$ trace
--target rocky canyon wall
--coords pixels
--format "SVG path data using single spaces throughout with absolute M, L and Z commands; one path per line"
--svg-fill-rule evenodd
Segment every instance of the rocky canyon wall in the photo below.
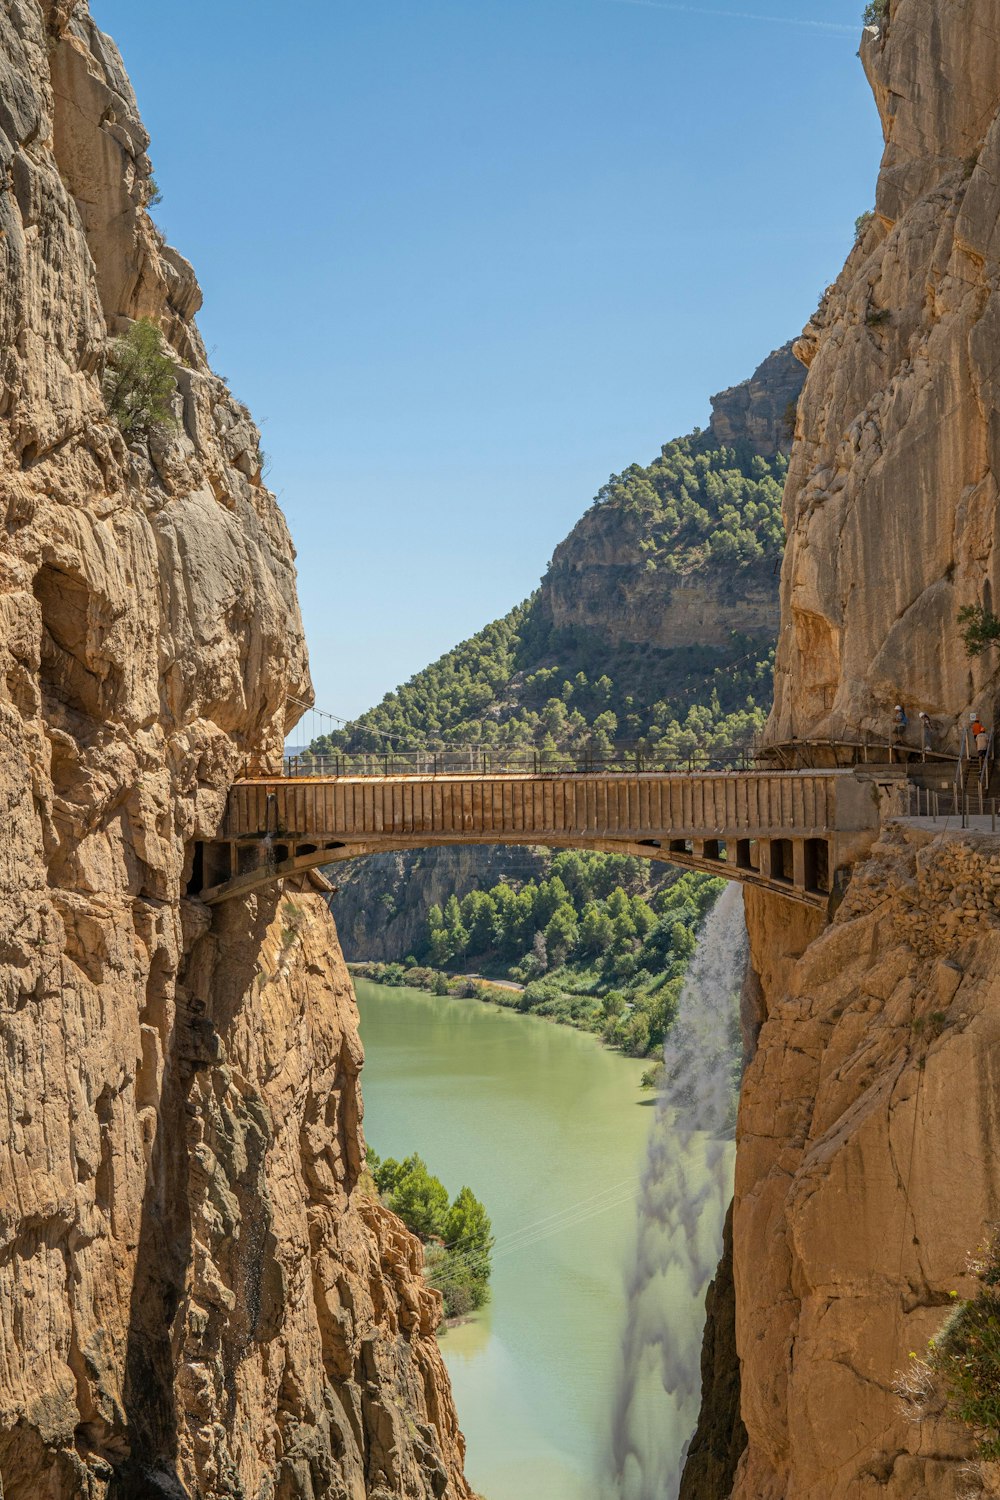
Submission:
M 5 1500 L 252 1496 L 257 1500 L 467 1497 L 460 1436 L 433 1334 L 439 1301 L 420 1281 L 418 1244 L 363 1191 L 357 1016 L 326 906 L 311 890 L 264 893 L 210 912 L 189 892 L 196 842 L 216 831 L 229 783 L 244 765 L 274 763 L 290 723 L 286 700 L 310 694 L 289 533 L 261 477 L 260 439 L 247 412 L 209 368 L 193 319 L 201 299 L 193 272 L 150 221 L 147 140 L 116 48 L 72 0 L 9 0 L 0 13 L 0 478 L 5 528 L 0 553 L 0 872 L 0 1488 Z M 100 382 L 111 338 L 140 316 L 157 323 L 178 373 L 173 422 L 129 446 L 105 409 Z
M 962 605 L 995 605 L 1000 589 L 997 499 L 1000 470 L 1000 290 L 1000 187 L 1000 8 L 995 0 L 892 0 L 888 26 L 866 31 L 860 53 L 879 107 L 886 144 L 873 217 L 795 348 L 808 369 L 786 491 L 787 548 L 782 579 L 782 614 L 771 738 L 886 734 L 896 701 L 933 716 L 940 744 L 954 743 L 956 722 L 971 707 L 993 718 L 997 705 L 995 654 L 971 663 L 962 644 L 957 616 Z
M 954 1295 L 972 1289 L 966 1266 L 998 1214 L 1000 1179 L 996 1159 L 1000 841 L 988 835 L 889 825 L 828 929 L 766 893 L 748 892 L 756 1050 L 744 1083 L 739 1122 L 734 1237 L 736 1333 L 748 1443 L 735 1477 L 734 1500 L 900 1500 L 997 1494 L 996 1475 L 969 1467 L 970 1434 L 939 1418 L 914 1426 L 893 1391 L 895 1377 L 941 1326 Z M 1000 3 L 996 0 L 890 0 L 888 24 L 866 31 L 861 54 L 879 106 L 886 144 L 874 215 L 796 348 L 808 367 L 784 502 L 789 541 L 782 577 L 782 618 L 770 739 L 886 735 L 894 702 L 931 714 L 940 744 L 955 746 L 960 719 L 973 708 L 992 718 L 997 705 L 996 654 L 968 658 L 957 618 L 963 604 L 993 608 L 1000 583 L 998 541 L 1000 286 Z
M 1000 1205 L 1000 1170 L 994 1145 L 1000 1121 L 1000 837 L 890 825 L 868 861 L 857 869 L 836 921 L 818 936 L 812 916 L 789 920 L 786 902 L 755 894 L 747 905 L 754 961 L 771 967 L 761 980 L 765 1003 L 757 1050 L 745 1079 L 739 1119 L 735 1215 L 736 1331 L 742 1371 L 742 1415 L 750 1438 L 733 1489 L 734 1500 L 944 1500 L 998 1493 L 993 1476 L 970 1469 L 971 1435 L 939 1417 L 915 1425 L 905 1414 L 893 1383 L 942 1325 L 954 1297 L 972 1293 L 968 1259 L 982 1246 Z

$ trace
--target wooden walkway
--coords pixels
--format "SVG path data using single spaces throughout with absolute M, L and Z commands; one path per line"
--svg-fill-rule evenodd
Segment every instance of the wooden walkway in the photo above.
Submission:
M 428 775 L 263 778 L 236 782 L 231 791 L 224 821 L 216 839 L 202 845 L 192 885 L 209 904 L 243 894 L 273 880 L 362 855 L 448 844 L 526 844 L 603 850 L 667 861 L 768 888 L 808 905 L 825 908 L 842 872 L 868 848 L 879 824 L 877 787 L 849 771 L 780 772 Z

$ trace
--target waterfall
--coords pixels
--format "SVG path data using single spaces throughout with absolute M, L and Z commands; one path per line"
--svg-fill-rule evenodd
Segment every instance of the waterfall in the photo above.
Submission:
M 735 1030 L 739 988 L 747 952 L 741 887 L 731 884 L 705 921 L 683 990 L 677 1019 L 665 1044 L 666 1086 L 657 1106 L 639 1198 L 636 1258 L 628 1281 L 628 1316 L 621 1369 L 613 1410 L 609 1488 L 616 1500 L 677 1500 L 684 1458 L 698 1418 L 705 1291 L 720 1258 L 724 1219 L 732 1191 L 734 1151 L 731 1127 Z

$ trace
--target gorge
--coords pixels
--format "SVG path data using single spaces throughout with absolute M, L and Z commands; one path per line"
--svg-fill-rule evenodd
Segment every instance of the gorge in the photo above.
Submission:
M 120 55 L 79 0 L 9 0 L 0 14 L 0 471 L 6 526 L 0 561 L 3 900 L 0 904 L 0 1490 L 5 1500 L 363 1500 L 473 1500 L 462 1434 L 437 1333 L 441 1302 L 422 1274 L 421 1246 L 365 1183 L 357 1005 L 319 873 L 267 867 L 279 827 L 255 826 L 264 877 L 209 906 L 203 865 L 250 775 L 276 779 L 285 742 L 312 695 L 289 530 L 263 476 L 259 430 L 210 365 L 194 320 L 202 299 L 193 270 L 154 227 L 148 141 Z M 891 0 L 873 7 L 860 48 L 887 142 L 873 214 L 800 339 L 715 403 L 712 425 L 615 477 L 557 554 L 540 592 L 343 732 L 348 750 L 419 734 L 427 746 L 652 742 L 662 750 L 780 748 L 884 739 L 897 701 L 930 718 L 936 749 L 956 756 L 970 712 L 996 723 L 997 657 L 967 653 L 960 611 L 991 619 L 998 588 L 1000 0 Z M 841 862 L 846 878 L 796 902 L 770 884 L 805 874 L 805 847 L 827 824 L 752 825 L 757 879 L 745 882 L 749 956 L 741 995 L 744 1050 L 731 1229 L 710 1297 L 701 1414 L 679 1485 L 683 1500 L 938 1500 L 1000 1495 L 998 1472 L 942 1398 L 916 1421 L 898 1397 L 899 1374 L 976 1285 L 968 1264 L 996 1219 L 1000 843 L 990 829 L 883 815 Z M 420 908 L 504 872 L 455 842 L 437 862 L 388 852 L 337 896 L 355 955 L 402 958 L 414 949 Z M 165 417 L 131 430 L 109 393 L 117 340 L 147 323 L 172 373 Z M 719 859 L 719 833 L 697 823 L 666 856 Z M 670 1339 L 655 1292 L 639 1297 L 657 1349 Z M 675 1486 L 680 1458 L 674 1443 L 653 1484 Z M 388 869 L 393 920 L 371 917 Z M 607 1392 L 629 1451 L 628 1400 Z M 700 1227 L 677 1199 L 670 1232 Z

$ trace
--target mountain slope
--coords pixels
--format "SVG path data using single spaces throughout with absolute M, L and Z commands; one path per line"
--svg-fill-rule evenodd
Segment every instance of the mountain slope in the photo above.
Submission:
M 700 751 L 721 759 L 738 753 L 762 727 L 771 698 L 771 662 L 777 634 L 781 499 L 789 437 L 804 373 L 787 346 L 771 355 L 748 381 L 714 398 L 710 427 L 666 444 L 650 466 L 633 465 L 610 479 L 557 551 L 534 596 L 429 666 L 340 733 L 314 742 L 316 753 L 470 744 L 602 751 L 615 740 L 641 740 L 665 755 L 683 757 Z M 540 851 L 469 848 L 380 856 L 338 868 L 334 910 L 350 958 L 396 961 L 425 948 L 429 907 L 456 895 L 545 874 L 548 856 Z
M 664 754 L 688 755 L 700 748 L 723 758 L 747 743 L 762 724 L 771 693 L 771 655 L 777 631 L 782 498 L 791 421 L 803 375 L 788 346 L 770 356 L 750 380 L 716 398 L 710 427 L 667 444 L 649 466 L 634 464 L 608 481 L 568 538 L 558 548 L 536 594 L 419 673 L 343 730 L 314 742 L 315 753 L 466 744 L 600 750 L 615 740 L 641 740 Z

